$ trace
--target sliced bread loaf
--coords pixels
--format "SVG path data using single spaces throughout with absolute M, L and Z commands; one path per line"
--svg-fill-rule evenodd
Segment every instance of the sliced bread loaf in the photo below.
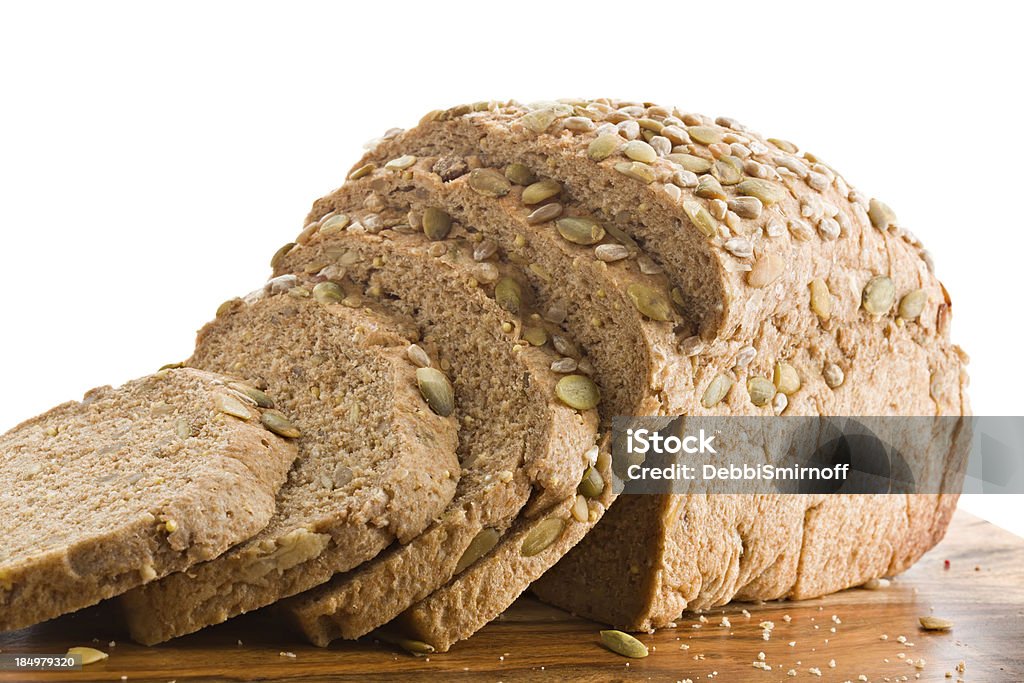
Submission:
M 799 155 L 791 143 L 763 138 L 728 119 L 716 119 L 651 105 L 601 100 L 552 103 L 529 107 L 516 104 L 461 107 L 428 115 L 416 129 L 384 141 L 357 165 L 353 175 L 362 176 L 375 168 L 396 169 L 395 158 L 437 156 L 437 173 L 447 180 L 467 173 L 485 181 L 512 163 L 557 182 L 597 219 L 640 244 L 669 277 L 675 298 L 698 324 L 698 334 L 679 339 L 679 352 L 692 358 L 693 374 L 692 413 L 959 414 L 966 411 L 962 353 L 948 342 L 950 303 L 917 239 L 898 226 L 888 207 L 851 189 L 840 175 L 812 154 Z M 700 608 L 732 599 L 821 594 L 904 568 L 942 536 L 955 496 L 805 498 L 792 507 L 776 496 L 755 500 L 717 496 L 712 501 L 657 497 L 618 502 L 594 532 L 537 586 L 544 598 L 584 614 L 634 629 L 667 624 L 685 607 Z M 652 530 L 624 545 L 620 535 L 637 527 Z M 760 401 L 772 377 L 771 401 Z M 829 540 L 829 531 L 844 534 L 840 543 Z
M 303 433 L 298 442 L 299 457 L 277 498 L 277 512 L 262 533 L 215 559 L 136 590 L 122 598 L 133 638 L 144 643 L 155 643 L 211 625 L 313 587 L 377 555 L 395 540 L 407 543 L 442 513 L 454 494 L 460 467 L 456 455 L 457 427 L 449 406 L 429 406 L 417 383 L 417 367 L 409 360 L 408 349 L 418 338 L 416 328 L 370 308 L 349 308 L 337 288 L 318 288 L 311 292 L 294 287 L 296 278 L 282 278 L 267 284 L 267 291 L 223 305 L 215 320 L 202 329 L 189 365 L 231 373 L 247 379 L 253 388 L 243 390 L 261 400 L 263 390 L 271 393 Z M 436 377 L 443 391 L 447 379 Z
M 451 370 L 461 419 L 460 445 L 463 473 L 456 498 L 443 520 L 419 538 L 326 585 L 282 604 L 291 613 L 314 625 L 321 645 L 336 637 L 358 637 L 387 622 L 443 584 L 482 555 L 507 530 L 521 510 L 533 517 L 574 495 L 596 438 L 596 388 L 584 374 L 572 375 L 569 384 L 583 390 L 568 406 L 557 395 L 567 396 L 557 384 L 565 378 L 550 368 L 559 358 L 549 345 L 535 346 L 529 341 L 554 334 L 554 328 L 535 311 L 529 282 L 518 268 L 474 261 L 465 245 L 429 243 L 414 235 L 383 229 L 383 223 L 407 216 L 408 206 L 386 206 L 383 197 L 358 195 L 299 237 L 299 245 L 277 259 L 276 273 L 311 272 L 359 288 L 360 294 L 387 301 L 389 305 L 414 315 L 424 328 L 424 336 Z M 432 215 L 427 222 L 446 219 Z
M 276 433 L 286 432 L 287 419 L 254 405 L 230 388 L 230 379 L 192 369 L 167 369 L 116 388 L 102 387 L 88 392 L 82 402 L 67 402 L 0 435 L 0 519 L 4 520 L 5 535 L 0 547 L 0 632 L 19 628 L 84 607 L 216 556 L 265 527 L 274 512 L 274 497 L 297 453 L 294 444 Z

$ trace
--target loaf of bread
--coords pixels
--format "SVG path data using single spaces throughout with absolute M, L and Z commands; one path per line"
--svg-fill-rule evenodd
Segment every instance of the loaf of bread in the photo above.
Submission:
M 412 234 L 435 254 L 446 254 L 461 242 L 472 241 L 477 261 L 517 263 L 541 299 L 556 303 L 563 334 L 579 343 L 602 395 L 601 414 L 606 424 L 614 414 L 836 415 L 959 415 L 967 412 L 965 355 L 949 342 L 950 301 L 918 240 L 900 226 L 889 207 L 856 191 L 827 163 L 785 141 L 763 138 L 730 119 L 707 117 L 649 104 L 596 100 L 521 105 L 488 103 L 431 113 L 412 131 L 388 135 L 354 168 L 347 186 L 317 204 L 290 260 L 318 247 L 327 214 L 343 196 L 353 222 L 386 244 L 408 244 Z M 902 571 L 942 537 L 956 496 L 764 496 L 651 496 L 622 498 L 566 558 L 535 585 L 537 595 L 572 611 L 631 630 L 657 627 L 676 619 L 684 609 L 700 609 L 737 599 L 815 596 Z M 439 224 L 426 211 L 438 209 L 447 217 Z
M 167 369 L 116 388 L 102 387 L 88 392 L 82 401 L 63 404 L 0 435 L 0 514 L 5 534 L 0 546 L 0 631 L 12 630 L 82 608 L 216 556 L 264 528 L 274 512 L 274 496 L 283 483 L 297 452 L 290 439 L 277 435 L 292 427 L 282 415 L 266 411 L 235 390 L 232 379 L 190 369 Z
M 408 350 L 419 338 L 415 327 L 370 307 L 352 307 L 338 287 L 325 285 L 304 290 L 294 278 L 281 278 L 268 284 L 265 291 L 223 305 L 216 319 L 200 331 L 196 348 L 187 365 L 242 376 L 259 392 L 268 391 L 303 433 L 297 440 L 299 456 L 278 496 L 276 513 L 262 532 L 221 556 L 128 593 L 122 599 L 132 637 L 142 643 L 156 643 L 214 624 L 315 586 L 376 556 L 393 542 L 411 541 L 445 509 L 455 492 L 460 467 L 456 456 L 457 426 L 451 414 L 449 381 L 439 371 L 433 379 L 442 385 L 425 388 Z
M 596 438 L 597 412 L 589 394 L 571 406 L 556 398 L 556 385 L 563 376 L 549 369 L 557 357 L 550 344 L 536 345 L 521 340 L 521 334 L 547 336 L 550 325 L 534 312 L 527 283 L 517 269 L 476 262 L 453 244 L 439 245 L 423 241 L 419 235 L 397 233 L 383 240 L 375 225 L 380 216 L 361 209 L 383 198 L 355 195 L 351 207 L 339 195 L 331 213 L 299 238 L 299 243 L 275 261 L 276 273 L 314 273 L 314 279 L 334 282 L 418 318 L 425 338 L 452 374 L 460 426 L 461 478 L 457 495 L 441 520 L 419 538 L 282 605 L 320 645 L 338 637 L 356 638 L 390 621 L 480 558 L 506 531 L 520 512 L 533 517 L 572 496 L 590 460 Z M 357 213 L 368 220 L 365 224 L 352 219 Z M 447 217 L 433 216 L 425 220 L 444 222 Z M 578 382 L 593 385 L 580 374 Z

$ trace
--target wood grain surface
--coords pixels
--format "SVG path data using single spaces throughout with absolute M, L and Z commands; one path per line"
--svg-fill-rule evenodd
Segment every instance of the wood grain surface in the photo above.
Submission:
M 446 654 L 418 658 L 371 639 L 338 643 L 326 650 L 309 646 L 267 614 L 255 613 L 158 647 L 142 647 L 128 642 L 110 609 L 101 606 L 17 632 L 0 635 L 0 649 L 5 653 L 65 653 L 70 646 L 87 645 L 109 653 L 109 658 L 72 673 L 0 672 L 0 681 L 172 681 L 444 681 L 455 680 L 524 681 L 794 681 L 1024 681 L 1024 540 L 960 511 L 943 542 L 888 588 L 872 591 L 859 589 L 800 603 L 735 604 L 705 613 L 706 624 L 690 613 L 674 628 L 639 637 L 652 649 L 648 658 L 628 660 L 601 648 L 597 625 L 523 597 L 500 619 Z M 955 622 L 952 632 L 923 632 L 918 617 L 933 614 Z M 770 671 L 753 667 L 762 652 Z M 766 642 L 760 623 L 775 623 Z M 961 660 L 966 672 L 955 670 Z

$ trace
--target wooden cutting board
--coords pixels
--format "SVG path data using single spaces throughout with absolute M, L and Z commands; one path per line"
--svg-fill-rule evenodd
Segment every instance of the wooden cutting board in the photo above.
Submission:
M 18 632 L 0 635 L 0 649 L 5 653 L 64 653 L 69 646 L 86 645 L 109 652 L 109 658 L 75 672 L 54 673 L 0 672 L 0 681 L 131 681 L 354 681 L 519 680 L 646 681 L 857 681 L 861 674 L 871 681 L 949 681 L 1024 682 L 1024 540 L 960 511 L 943 542 L 885 590 L 856 589 L 803 603 L 734 604 L 705 614 L 706 623 L 689 614 L 676 627 L 640 637 L 652 650 L 646 659 L 628 660 L 600 647 L 597 625 L 524 597 L 500 619 L 447 654 L 418 658 L 372 640 L 339 643 L 325 650 L 309 646 L 268 615 L 256 613 L 155 648 L 130 644 L 110 613 L 99 607 Z M 956 622 L 952 633 L 924 632 L 917 618 L 930 613 Z M 770 671 L 753 667 L 762 652 Z M 760 623 L 775 623 L 766 642 Z M 967 672 L 955 671 L 962 660 Z

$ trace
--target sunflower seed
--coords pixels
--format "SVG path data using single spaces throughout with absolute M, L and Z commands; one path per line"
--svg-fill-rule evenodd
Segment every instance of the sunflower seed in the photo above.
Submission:
M 349 180 L 356 180 L 364 177 L 373 172 L 376 168 L 376 164 L 371 162 L 366 164 L 355 170 L 349 175 Z
M 562 124 L 565 129 L 577 132 L 591 132 L 596 126 L 592 120 L 583 116 L 574 116 L 563 119 Z
M 555 301 L 550 304 L 543 314 L 544 319 L 555 324 L 561 324 L 567 318 L 568 308 L 566 302 L 560 299 Z
M 648 656 L 648 649 L 643 643 L 634 637 L 621 631 L 615 630 L 602 630 L 600 633 L 602 643 L 611 651 L 622 656 L 630 658 L 642 658 Z
M 521 555 L 525 557 L 536 556 L 552 545 L 562 534 L 566 525 L 565 520 L 557 517 L 551 517 L 540 522 L 525 538 L 521 547 Z
M 834 363 L 827 363 L 823 369 L 823 378 L 827 386 L 833 389 L 837 388 L 842 385 L 845 379 L 844 373 L 840 366 Z
M 832 310 L 832 296 L 826 282 L 820 278 L 816 278 L 809 283 L 810 295 L 810 306 L 812 311 L 822 320 L 829 320 Z
M 773 373 L 773 382 L 778 392 L 788 396 L 799 390 L 801 383 L 799 375 L 794 367 L 790 364 L 779 361 L 775 365 Z
M 659 157 L 664 157 L 671 153 L 672 147 L 672 143 L 668 138 L 661 135 L 655 135 L 649 142 L 650 146 L 652 147 Z
M 755 406 L 762 407 L 769 404 L 776 393 L 776 387 L 772 382 L 762 377 L 751 377 L 747 382 L 747 389 L 751 401 Z
M 785 263 L 782 257 L 776 254 L 764 254 L 752 264 L 752 268 L 749 272 L 747 278 L 748 285 L 755 288 L 763 288 L 770 284 L 780 277 L 785 267 Z
M 519 163 L 511 163 L 505 167 L 504 174 L 509 181 L 517 185 L 524 186 L 534 183 L 536 179 L 532 171 L 524 165 Z
M 551 108 L 543 108 L 527 113 L 518 120 L 533 132 L 539 134 L 545 132 L 551 125 L 557 117 L 556 111 Z
M 727 196 L 722 186 L 716 178 L 710 175 L 703 175 L 698 180 L 698 184 L 695 193 L 698 197 L 710 199 L 725 199 Z
M 218 394 L 215 398 L 215 407 L 220 412 L 243 420 L 247 420 L 251 418 L 252 414 L 241 401 L 233 396 Z
M 699 182 L 698 176 L 693 172 L 685 170 L 680 170 L 673 173 L 671 179 L 674 184 L 682 188 L 696 187 Z
M 605 229 L 596 221 L 587 217 L 567 217 L 556 220 L 556 228 L 561 236 L 571 242 L 581 245 L 594 245 L 605 237 Z
M 416 344 L 410 344 L 406 351 L 407 358 L 415 365 L 419 368 L 431 367 L 431 360 L 423 348 Z
M 627 142 L 623 149 L 623 153 L 632 160 L 648 164 L 653 163 L 657 158 L 657 153 L 653 147 L 646 142 L 638 140 Z
M 756 349 L 752 346 L 745 346 L 738 351 L 735 361 L 735 366 L 741 369 L 746 367 L 753 361 L 757 354 Z
M 595 255 L 598 260 L 605 262 L 615 262 L 629 257 L 630 253 L 628 249 L 624 246 L 619 244 L 602 244 L 595 247 Z
M 712 161 L 697 156 L 685 153 L 672 153 L 665 158 L 683 167 L 683 169 L 697 174 L 701 174 L 709 172 L 712 166 Z
M 563 208 L 561 204 L 557 203 L 550 203 L 537 208 L 528 215 L 526 219 L 528 224 L 535 225 L 553 220 L 561 215 Z
M 281 413 L 275 410 L 265 410 L 261 416 L 261 423 L 270 431 L 283 437 L 290 438 L 297 438 L 301 436 L 301 431 L 289 420 Z
M 556 351 L 563 356 L 571 357 L 578 360 L 581 356 L 580 350 L 570 341 L 566 338 L 560 335 L 552 335 L 552 342 Z
M 788 397 L 782 393 L 777 393 L 772 400 L 773 413 L 776 415 L 780 415 L 785 411 L 788 406 Z
M 898 309 L 898 313 L 900 317 L 906 320 L 913 320 L 918 318 L 921 314 L 927 301 L 927 293 L 922 289 L 917 289 L 903 296 L 900 301 Z
M 466 548 L 455 567 L 454 573 L 458 574 L 492 550 L 498 542 L 500 535 L 496 529 L 490 528 L 484 528 L 474 536 Z
M 763 205 L 758 198 L 746 196 L 748 197 L 738 197 L 727 200 L 728 208 L 742 218 L 755 219 L 761 215 Z
M 730 156 L 726 156 L 714 163 L 711 170 L 712 175 L 723 185 L 735 185 L 743 180 L 742 164 L 739 159 Z
M 784 199 L 788 196 L 785 188 L 775 183 L 768 181 L 754 178 L 751 178 L 738 183 L 735 187 L 738 193 L 742 195 L 755 197 L 761 201 L 765 206 L 770 206 Z
M 602 134 L 595 138 L 588 146 L 588 156 L 595 161 L 601 161 L 618 151 L 622 143 L 622 137 L 617 134 Z
M 108 658 L 108 654 L 97 649 L 89 647 L 83 647 L 78 646 L 67 649 L 67 656 L 77 655 L 81 657 L 81 665 L 87 665 L 92 664 Z
M 774 163 L 778 166 L 785 168 L 803 179 L 810 171 L 804 163 L 794 157 L 783 155 L 778 155 L 773 158 Z
M 674 125 L 667 125 L 661 130 L 660 134 L 669 140 L 674 145 L 682 145 L 691 143 L 691 139 L 688 133 L 681 127 L 673 124 Z
M 475 245 L 473 251 L 473 257 L 474 261 L 479 262 L 485 261 L 496 253 L 498 248 L 496 241 L 489 239 L 485 239 Z
M 273 400 L 264 392 L 246 383 L 238 382 L 232 382 L 227 385 L 229 388 L 242 394 L 254 403 L 261 408 L 274 408 Z
M 404 170 L 409 168 L 415 164 L 417 157 L 413 155 L 405 155 L 388 161 L 385 165 L 385 169 L 392 170 Z
M 430 367 L 421 367 L 416 370 L 416 376 L 417 384 L 421 394 L 431 409 L 437 414 L 443 417 L 447 417 L 451 415 L 454 409 L 454 393 L 452 385 L 446 376 L 438 370 Z
M 725 398 L 733 384 L 733 380 L 729 377 L 723 374 L 719 374 L 711 381 L 705 390 L 701 400 L 702 406 L 707 409 L 713 408 Z
M 750 258 L 753 254 L 753 245 L 749 239 L 745 237 L 732 237 L 724 243 L 724 248 L 735 257 L 740 258 Z
M 589 508 L 586 497 L 581 494 L 577 494 L 571 509 L 572 516 L 577 522 L 584 523 L 589 522 Z
M 862 296 L 862 305 L 867 312 L 873 315 L 884 315 L 889 311 L 895 301 L 895 286 L 891 279 L 885 276 L 877 276 L 870 279 L 864 288 Z
M 790 232 L 794 238 L 800 241 L 808 241 L 813 237 L 814 233 L 811 227 L 805 222 L 799 219 L 791 218 L 788 222 L 788 227 Z
M 659 290 L 635 282 L 627 287 L 627 293 L 639 312 L 648 318 L 657 321 L 669 321 L 673 320 L 672 307 L 667 297 Z
M 546 179 L 534 183 L 530 185 L 523 190 L 521 198 L 524 204 L 530 205 L 537 204 L 557 195 L 561 192 L 562 189 L 560 184 L 554 180 Z
M 564 357 L 552 362 L 550 368 L 552 371 L 560 374 L 566 374 L 575 372 L 578 366 L 577 360 L 569 357 Z
M 652 182 L 656 179 L 656 175 L 654 171 L 649 165 L 639 162 L 634 161 L 632 162 L 621 162 L 614 165 L 615 170 L 624 175 L 631 178 L 648 184 Z
M 711 199 L 708 204 L 708 209 L 712 216 L 719 220 L 725 219 L 728 213 L 728 208 L 726 202 L 721 199 Z M 728 234 L 728 231 L 722 232 L 720 231 L 723 236 Z
M 635 120 L 626 120 L 617 124 L 620 136 L 628 140 L 634 140 L 640 136 L 640 126 Z
M 556 396 L 565 404 L 577 410 L 590 410 L 597 406 L 600 401 L 600 393 L 596 385 L 590 378 L 583 375 L 568 375 L 558 381 L 555 388 Z
M 841 234 L 841 230 L 838 222 L 831 218 L 823 218 L 817 223 L 818 230 L 824 240 L 835 240 L 839 238 Z
M 723 132 L 716 128 L 708 126 L 692 126 L 687 128 L 687 132 L 692 140 L 703 145 L 708 145 L 722 141 L 723 137 Z
M 504 176 L 493 169 L 487 168 L 479 168 L 471 171 L 468 177 L 468 183 L 471 188 L 479 194 L 489 197 L 496 198 L 507 195 L 511 188 L 511 184 Z
M 782 220 L 779 217 L 773 216 L 768 221 L 764 229 L 768 237 L 780 237 L 785 233 L 786 227 Z
M 951 630 L 955 624 L 952 621 L 945 619 L 928 615 L 930 616 L 920 616 L 919 621 L 924 630 L 946 631 Z
M 895 213 L 889 206 L 877 199 L 872 198 L 869 203 L 868 212 L 868 216 L 872 226 L 879 230 L 884 230 L 896 224 L 897 220 Z

